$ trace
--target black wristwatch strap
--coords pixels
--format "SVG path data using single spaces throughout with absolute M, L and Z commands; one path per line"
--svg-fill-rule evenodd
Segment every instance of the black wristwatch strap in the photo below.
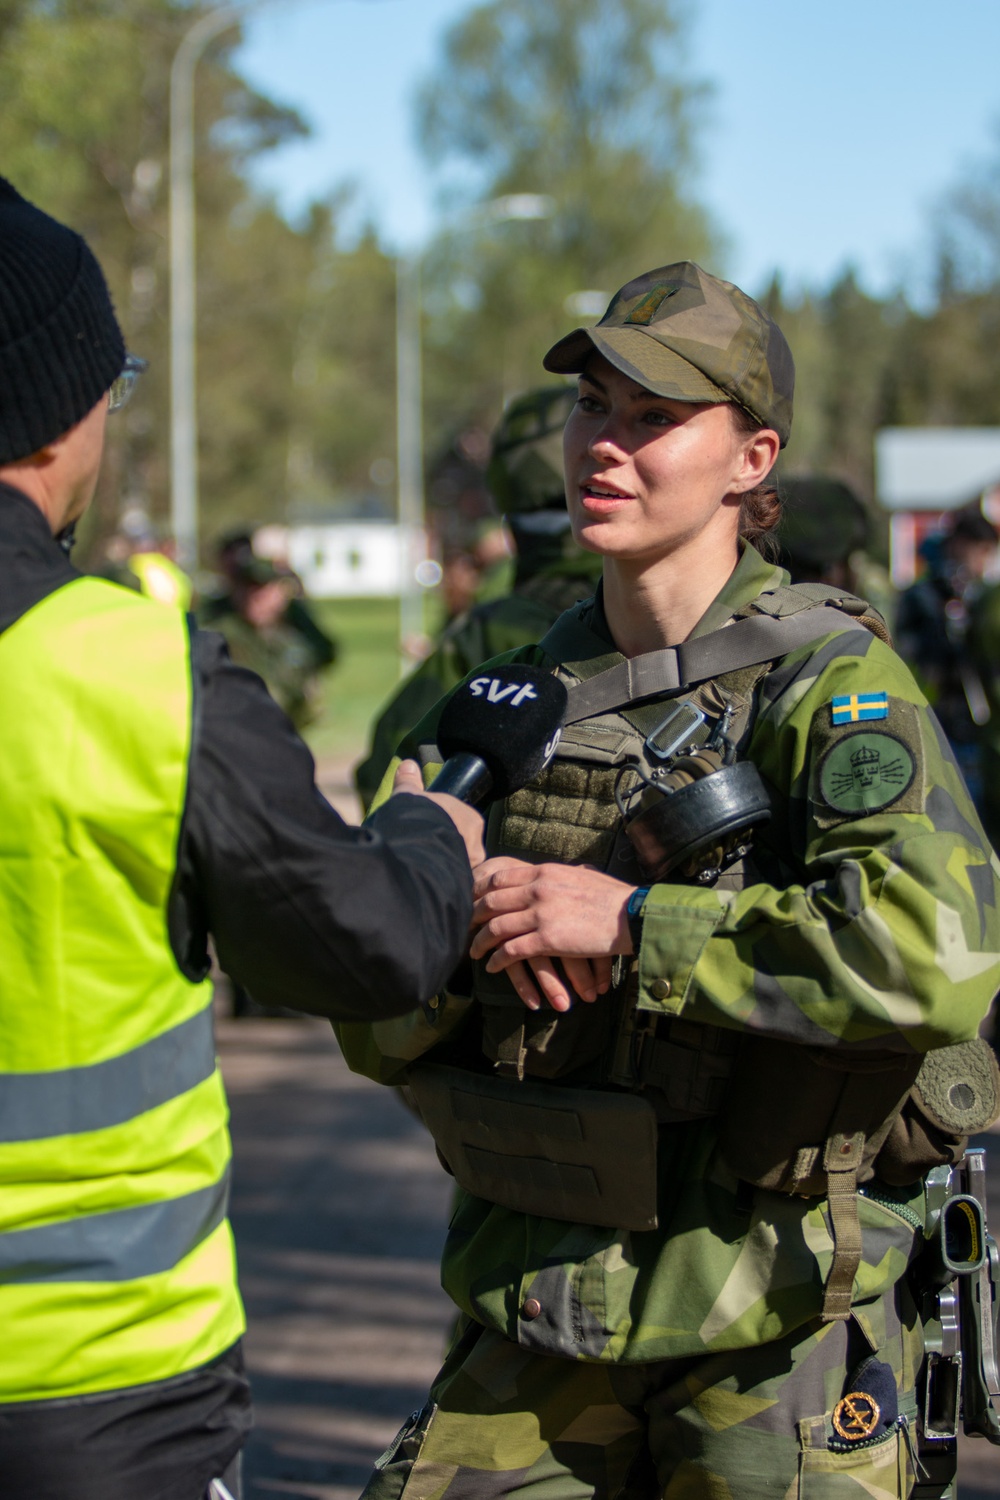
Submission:
M 643 908 L 645 901 L 649 894 L 650 887 L 638 887 L 631 895 L 626 906 L 626 914 L 634 952 L 637 956 L 640 948 L 643 924 Z

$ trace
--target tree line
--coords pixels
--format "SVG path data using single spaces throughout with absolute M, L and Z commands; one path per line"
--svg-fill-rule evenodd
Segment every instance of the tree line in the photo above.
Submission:
M 711 90 L 692 74 L 685 53 L 686 7 L 675 0 L 484 0 L 452 25 L 418 101 L 415 125 L 422 151 L 453 189 L 453 205 L 424 258 L 425 427 L 431 463 L 459 432 L 492 427 L 506 398 L 540 380 L 540 353 L 624 281 L 651 266 L 690 257 L 725 273 L 725 233 L 698 202 L 696 145 Z M 391 509 L 395 438 L 394 261 L 372 225 L 347 235 L 348 193 L 340 188 L 293 223 L 252 182 L 255 159 L 309 129 L 294 111 L 251 88 L 234 63 L 241 32 L 235 27 L 211 44 L 196 73 L 199 472 L 205 535 L 235 523 L 325 512 Z M 105 266 L 130 347 L 150 360 L 150 373 L 112 437 L 91 532 L 92 542 L 111 529 L 124 506 L 137 505 L 165 524 L 169 484 L 167 188 L 169 69 L 182 34 L 209 7 L 184 0 L 0 0 L 0 168 L 29 198 L 85 233 Z M 783 461 L 787 473 L 830 472 L 872 496 L 872 438 L 880 425 L 995 424 L 1000 401 L 1000 139 L 944 198 L 925 251 L 933 290 L 916 307 L 903 295 L 875 298 L 848 269 L 832 285 L 787 294 L 777 276 L 769 288 L 754 288 L 788 334 L 798 367 L 795 431 Z M 546 217 L 518 221 L 494 207 L 511 193 L 545 195 Z

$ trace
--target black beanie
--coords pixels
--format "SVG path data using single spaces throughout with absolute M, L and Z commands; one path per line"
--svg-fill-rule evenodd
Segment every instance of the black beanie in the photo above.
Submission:
M 26 201 L 5 178 L 0 177 L 0 464 L 28 456 L 78 423 L 107 391 L 123 367 L 127 352 L 100 266 L 82 237 Z

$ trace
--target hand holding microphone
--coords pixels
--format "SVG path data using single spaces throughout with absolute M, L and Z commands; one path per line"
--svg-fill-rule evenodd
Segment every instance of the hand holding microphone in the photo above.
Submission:
M 483 841 L 484 824 L 482 816 L 473 808 L 460 801 L 456 797 L 425 790 L 419 764 L 413 760 L 405 760 L 398 766 L 394 779 L 392 794 L 407 793 L 421 796 L 436 803 L 451 819 L 464 841 L 470 865 L 475 868 L 485 859 L 485 851 Z
M 445 762 L 426 793 L 421 787 L 419 770 L 414 762 L 404 762 L 397 771 L 393 792 L 407 791 L 432 797 L 449 814 L 465 841 L 472 865 L 483 862 L 482 821 L 467 805 L 504 798 L 532 780 L 550 761 L 559 741 L 561 721 L 566 705 L 566 689 L 560 681 L 542 668 L 517 664 L 486 669 L 457 688 L 441 714 L 436 739 Z

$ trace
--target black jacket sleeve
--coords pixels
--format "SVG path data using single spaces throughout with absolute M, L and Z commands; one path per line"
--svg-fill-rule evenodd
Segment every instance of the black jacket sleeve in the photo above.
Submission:
M 315 788 L 312 756 L 256 675 L 234 665 L 220 636 L 195 631 L 192 643 L 195 705 L 188 793 L 179 851 L 177 880 L 169 911 L 171 940 L 181 968 L 193 978 L 207 972 L 206 935 L 213 936 L 220 964 L 263 1005 L 285 1005 L 339 1019 L 376 1019 L 405 1013 L 440 988 L 464 951 L 471 912 L 471 876 L 463 842 L 446 814 L 422 798 L 404 795 L 392 799 L 364 829 L 348 826 Z

